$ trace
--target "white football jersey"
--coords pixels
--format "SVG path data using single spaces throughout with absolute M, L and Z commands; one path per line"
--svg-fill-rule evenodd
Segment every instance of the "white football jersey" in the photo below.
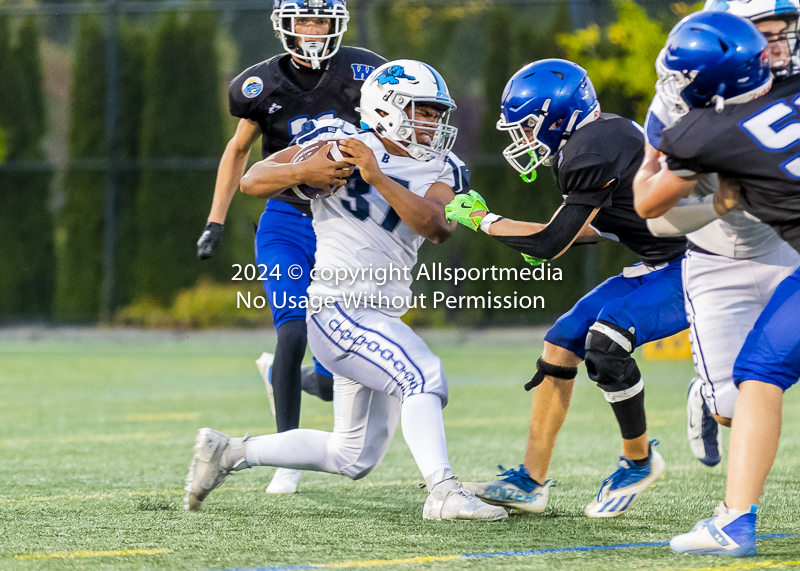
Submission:
M 697 230 L 686 235 L 692 243 L 709 252 L 737 259 L 748 259 L 764 255 L 776 251 L 784 242 L 772 228 L 741 210 L 735 210 Z M 671 113 L 657 94 L 651 103 L 645 124 L 645 131 L 648 142 L 656 148 L 662 131 L 674 125 L 681 118 Z M 694 194 L 701 197 L 715 193 L 719 184 L 716 174 L 702 174 L 699 179 Z
M 316 260 L 312 282 L 308 291 L 309 295 L 342 300 L 352 309 L 354 300 L 361 300 L 357 307 L 372 307 L 394 317 L 406 313 L 406 304 L 397 308 L 389 300 L 396 298 L 408 299 L 411 295 L 412 270 L 417 261 L 417 253 L 424 239 L 404 223 L 378 190 L 364 182 L 357 169 L 345 187 L 329 198 L 312 200 L 313 225 L 317 238 Z M 388 153 L 379 137 L 370 131 L 361 131 L 349 123 L 339 119 L 318 121 L 304 127 L 304 133 L 293 142 L 303 146 L 319 140 L 357 138 L 372 149 L 383 172 L 417 196 L 424 196 L 433 183 L 443 182 L 457 192 L 468 192 L 468 172 L 463 162 L 452 153 L 448 153 L 444 160 L 421 161 Z M 346 279 L 323 279 L 338 275 L 336 270 L 349 270 Z

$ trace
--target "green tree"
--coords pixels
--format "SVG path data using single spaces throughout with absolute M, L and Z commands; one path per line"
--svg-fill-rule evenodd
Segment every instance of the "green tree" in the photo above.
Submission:
M 53 285 L 52 271 L 54 264 L 52 217 L 48 208 L 50 173 L 49 169 L 40 167 L 29 170 L 0 170 L 0 225 L 4 230 L 6 240 L 14 247 L 7 248 L 0 260 L 0 314 L 20 317 L 48 315 L 52 307 Z M 42 165 L 47 160 L 41 144 L 46 128 L 39 35 L 34 17 L 26 18 L 16 30 L 16 43 L 11 44 L 12 30 L 8 17 L 0 17 L 0 90 L 0 127 L 5 130 L 5 154 L 9 161 L 28 161 Z
M 162 161 L 173 158 L 194 159 L 220 156 L 225 146 L 220 98 L 215 16 L 210 13 L 196 11 L 183 20 L 175 13 L 165 13 L 146 59 L 143 124 L 141 146 L 142 156 L 149 161 Z M 209 205 L 208 197 L 214 184 L 215 172 L 210 170 L 170 170 L 145 168 L 135 204 L 139 238 L 134 266 L 135 298 L 153 298 L 161 304 L 169 304 L 178 289 L 194 284 L 201 270 L 219 277 L 229 277 L 229 257 L 222 253 L 200 265 L 196 260 L 195 242 L 204 225 Z
M 618 21 L 602 28 L 594 24 L 589 27 L 570 34 L 558 35 L 558 43 L 565 51 L 566 57 L 584 67 L 592 80 L 604 109 L 642 122 L 654 93 L 656 77 L 654 63 L 666 40 L 667 34 L 664 23 L 650 19 L 645 11 L 631 0 L 620 0 L 617 5 Z

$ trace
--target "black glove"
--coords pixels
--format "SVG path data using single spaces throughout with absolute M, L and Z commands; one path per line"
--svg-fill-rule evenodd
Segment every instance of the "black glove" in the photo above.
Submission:
M 224 225 L 213 222 L 206 223 L 206 225 L 202 234 L 197 243 L 197 253 L 198 259 L 203 260 L 211 257 L 213 252 L 219 244 L 224 227 Z

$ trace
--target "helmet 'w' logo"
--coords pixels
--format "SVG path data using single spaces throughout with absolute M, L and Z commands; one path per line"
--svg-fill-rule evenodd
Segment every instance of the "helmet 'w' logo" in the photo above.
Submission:
M 378 77 L 378 82 L 382 85 L 388 84 L 395 85 L 399 84 L 399 79 L 406 79 L 413 83 L 417 83 L 416 78 L 405 74 L 404 66 L 395 65 L 381 73 Z

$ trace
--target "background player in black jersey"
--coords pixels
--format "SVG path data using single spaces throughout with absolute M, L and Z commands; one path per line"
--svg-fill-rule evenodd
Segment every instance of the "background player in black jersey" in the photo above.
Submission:
M 355 109 L 359 102 L 361 85 L 374 68 L 385 62 L 383 58 L 365 49 L 340 46 L 349 17 L 344 0 L 276 0 L 271 21 L 287 52 L 248 68 L 231 82 L 229 93 L 230 113 L 240 119 L 235 134 L 228 144 L 220 162 L 211 210 L 206 227 L 198 242 L 198 258 L 209 258 L 219 242 L 228 208 L 245 170 L 252 145 L 261 136 L 263 158 L 287 147 L 309 119 L 339 118 L 357 123 L 359 116 Z M 299 427 L 301 388 L 326 400 L 332 400 L 332 377 L 319 363 L 300 371 L 307 344 L 305 310 L 283 302 L 284 298 L 305 298 L 316 246 L 308 202 L 289 191 L 269 201 L 259 223 L 256 240 L 256 261 L 268 267 L 268 281 L 263 281 L 277 334 L 275 355 L 264 353 L 256 362 L 264 379 L 279 433 Z M 292 470 L 279 470 L 267 490 L 271 493 L 294 493 L 302 473 Z M 294 265 L 301 267 L 302 277 L 294 281 L 287 276 L 287 269 Z
M 663 132 L 657 148 L 662 154 L 649 152 L 636 177 L 634 186 L 637 212 L 648 217 L 659 216 L 692 190 L 696 174 L 714 172 L 739 182 L 743 209 L 771 226 L 794 248 L 800 252 L 800 125 L 797 119 L 800 90 L 800 77 L 789 78 L 772 88 L 766 40 L 752 23 L 731 14 L 702 12 L 686 17 L 672 30 L 657 65 L 660 83 L 672 82 L 675 101 L 691 109 L 678 123 Z M 739 389 L 732 426 L 725 500 L 714 510 L 714 517 L 699 522 L 690 532 L 673 538 L 669 546 L 681 553 L 746 556 L 757 554 L 755 535 L 758 501 L 777 452 L 780 434 L 783 392 L 800 379 L 800 330 L 797 326 L 797 316 L 800 312 L 800 269 L 780 283 L 750 332 L 735 363 L 733 377 Z M 727 197 L 729 208 L 736 203 L 736 197 Z
M 524 254 L 534 265 L 559 256 L 576 241 L 597 241 L 603 235 L 620 241 L 639 255 L 643 261 L 595 288 L 558 320 L 546 335 L 543 357 L 536 362 L 538 371 L 526 388 L 535 387 L 525 462 L 516 470 L 508 470 L 499 481 L 464 485 L 487 502 L 534 512 L 545 509 L 551 481 L 545 480 L 557 434 L 565 419 L 579 362 L 585 360 L 590 378 L 597 383 L 616 415 L 623 438 L 623 453 L 616 471 L 603 482 L 597 495 L 585 509 L 589 517 L 612 517 L 625 513 L 665 469 L 664 460 L 647 440 L 643 382 L 631 353 L 638 345 L 668 336 L 687 328 L 680 276 L 680 261 L 687 245 L 684 238 L 654 238 L 633 209 L 632 179 L 643 158 L 644 140 L 640 126 L 617 115 L 602 114 L 592 84 L 582 68 L 571 62 L 552 59 L 532 63 L 518 71 L 505 86 L 498 128 L 510 132 L 513 142 L 502 154 L 522 175 L 530 175 L 540 164 L 550 164 L 565 201 L 548 224 L 519 222 L 488 213 L 484 202 L 473 190 L 470 197 L 457 197 L 448 208 L 451 217 L 475 230 L 480 229 Z

